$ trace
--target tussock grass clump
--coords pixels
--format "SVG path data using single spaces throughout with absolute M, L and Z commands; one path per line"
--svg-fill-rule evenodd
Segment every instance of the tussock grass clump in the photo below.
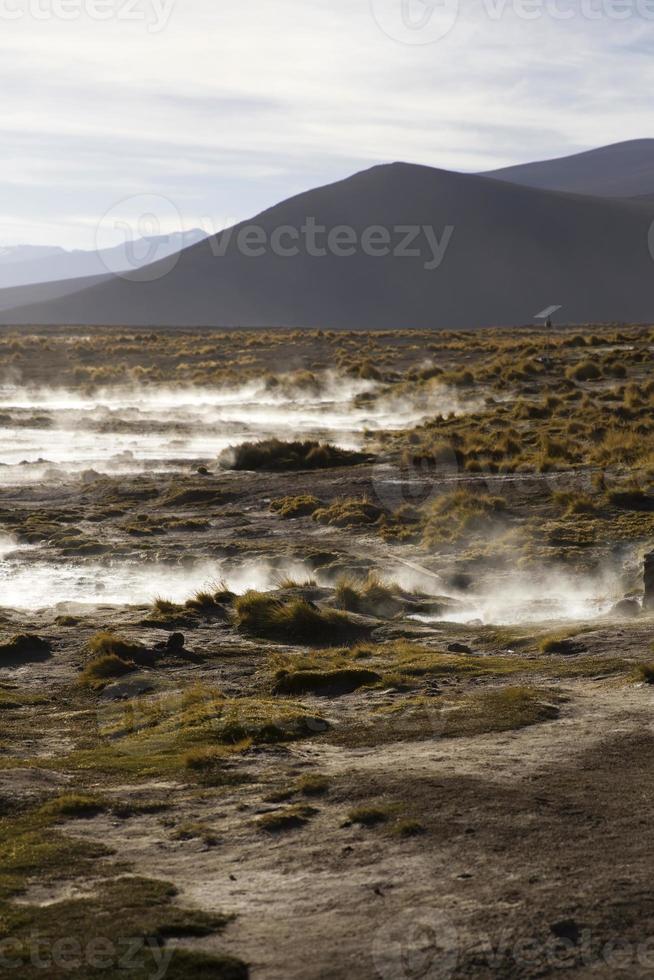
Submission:
M 319 774 L 309 774 L 300 778 L 296 784 L 296 788 L 302 795 L 311 797 L 324 795 L 329 791 L 331 783 L 329 777 Z
M 352 693 L 362 687 L 373 685 L 381 681 L 381 675 L 374 671 L 361 668 L 349 668 L 330 670 L 304 670 L 292 671 L 281 669 L 276 675 L 274 693 L 290 695 L 315 694 L 326 696 L 336 696 Z
M 317 812 L 313 807 L 302 805 L 296 805 L 282 810 L 267 814 L 260 818 L 257 823 L 260 829 L 269 833 L 279 833 L 301 828 L 307 825 L 309 821 Z
M 423 541 L 427 546 L 456 541 L 474 534 L 485 534 L 490 532 L 506 519 L 507 501 L 502 497 L 461 489 L 443 495 L 434 500 L 428 509 L 423 531 Z
M 219 463 L 223 468 L 240 471 L 255 471 L 276 472 L 310 470 L 355 465 L 368 461 L 371 457 L 365 454 L 341 449 L 330 444 L 313 441 L 301 441 L 287 442 L 276 439 L 270 439 L 257 442 L 248 442 L 226 450 L 219 456 Z
M 311 516 L 324 504 L 316 497 L 309 494 L 295 496 L 289 496 L 273 500 L 270 506 L 271 511 L 284 519 L 293 519 L 307 516 Z
M 324 611 L 305 599 L 281 600 L 270 594 L 251 591 L 236 599 L 234 606 L 237 625 L 244 632 L 257 636 L 286 642 L 311 643 L 316 645 L 343 642 L 361 635 L 365 630 L 342 614 L 331 610 Z
M 392 831 L 393 835 L 403 838 L 410 838 L 426 834 L 426 826 L 418 820 L 408 818 L 399 821 L 393 826 Z
M 225 616 L 226 614 L 223 604 L 219 599 L 216 594 L 201 590 L 185 602 L 186 608 L 206 616 L 218 615 Z M 221 593 L 221 600 L 223 594 Z
M 89 640 L 87 645 L 89 652 L 97 657 L 114 656 L 122 660 L 143 666 L 152 666 L 154 662 L 154 654 L 141 644 L 131 642 L 109 631 L 103 631 L 96 634 Z
M 170 600 L 168 600 L 159 596 L 154 599 L 153 606 L 154 611 L 162 615 L 173 615 L 180 612 L 182 607 Z
M 278 590 L 287 591 L 317 588 L 317 583 L 315 579 L 309 578 L 303 581 L 287 576 L 278 580 L 276 584 Z
M 639 680 L 647 684 L 654 684 L 654 662 L 639 665 L 637 669 L 637 675 Z
M 390 618 L 400 612 L 403 607 L 403 603 L 397 596 L 400 590 L 398 586 L 384 582 L 377 574 L 370 573 L 367 579 L 362 581 L 351 578 L 345 577 L 338 580 L 335 591 L 335 602 L 338 607 L 348 611 L 357 613 Z
M 112 681 L 120 678 L 136 670 L 136 664 L 132 661 L 124 659 L 113 654 L 108 654 L 95 658 L 88 663 L 80 676 L 80 685 L 96 690 L 102 688 Z
M 314 513 L 313 518 L 317 523 L 343 528 L 372 526 L 378 524 L 385 515 L 385 511 L 365 498 L 348 498 L 337 500 L 327 507 L 318 509 Z
M 576 654 L 584 651 L 585 647 L 575 638 L 575 634 L 562 633 L 552 635 L 545 637 L 540 641 L 539 646 L 541 653 L 567 656 Z
M 90 819 L 107 810 L 109 806 L 107 802 L 98 797 L 80 794 L 67 794 L 49 801 L 43 808 L 43 812 L 53 816 L 68 819 Z
M 376 806 L 360 806 L 348 812 L 348 822 L 367 827 L 372 827 L 387 822 L 390 817 L 390 811 L 388 807 Z
M 565 373 L 566 378 L 570 380 L 581 382 L 598 380 L 602 378 L 602 371 L 596 363 L 590 360 L 585 360 L 568 368 Z
M 9 664 L 43 659 L 51 655 L 51 643 L 33 634 L 19 634 L 0 644 L 0 667 Z
M 86 665 L 80 677 L 80 684 L 93 690 L 99 690 L 107 684 L 136 670 L 138 666 L 153 666 L 155 661 L 154 653 L 143 646 L 124 639 L 111 632 L 104 631 L 94 635 L 88 642 L 87 649 L 94 656 Z
M 217 589 L 213 594 L 216 601 L 221 604 L 228 605 L 232 603 L 236 598 L 236 593 L 230 590 L 225 582 L 221 581 Z
M 198 773 L 218 766 L 221 752 L 224 758 L 231 752 L 244 750 L 254 744 L 274 744 L 293 741 L 323 733 L 329 728 L 328 723 L 298 703 L 258 697 L 228 698 L 218 689 L 206 685 L 198 684 L 162 698 L 150 699 L 146 698 L 124 703 L 124 710 L 117 712 L 105 733 L 115 739 L 125 739 L 130 746 L 145 753 L 166 752 L 181 753 L 182 765 Z
M 192 750 L 185 755 L 184 762 L 185 766 L 190 770 L 197 772 L 205 772 L 213 769 L 218 765 L 223 765 L 225 761 L 225 755 L 222 749 L 214 747 L 203 747 L 198 749 Z
M 546 699 L 546 693 L 528 686 L 513 686 L 470 696 L 452 708 L 445 717 L 443 731 L 444 737 L 456 737 L 514 730 L 548 721 L 555 720 L 559 715 L 559 708 Z
M 211 487 L 204 485 L 193 487 L 185 487 L 181 484 L 171 487 L 162 502 L 165 507 L 173 507 L 191 505 L 208 505 L 221 506 L 234 500 L 234 494 L 215 486 Z
M 552 501 L 556 508 L 562 511 L 564 517 L 572 516 L 595 515 L 600 511 L 597 502 L 591 497 L 583 492 L 567 491 L 555 491 L 552 495 Z

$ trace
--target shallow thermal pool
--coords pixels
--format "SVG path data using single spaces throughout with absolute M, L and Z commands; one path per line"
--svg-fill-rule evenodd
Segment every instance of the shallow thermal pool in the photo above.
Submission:
M 484 625 L 516 625 L 555 622 L 576 622 L 591 621 L 608 613 L 615 603 L 624 596 L 623 586 L 618 572 L 608 572 L 594 576 L 580 576 L 552 571 L 542 575 L 508 576 L 495 590 L 482 589 L 476 594 L 467 595 L 462 598 L 460 608 L 447 616 L 448 621 L 463 624 L 477 622 Z M 411 617 L 415 621 L 426 623 L 436 622 L 437 617 L 416 615 Z
M 281 569 L 262 562 L 246 562 L 236 566 L 216 561 L 199 562 L 188 566 L 122 561 L 83 563 L 72 561 L 57 561 L 55 567 L 39 546 L 19 546 L 9 538 L 0 538 L 0 604 L 8 608 L 35 609 L 63 606 L 78 603 L 118 605 L 133 605 L 150 604 L 158 596 L 181 604 L 199 590 L 216 589 L 223 581 L 234 593 L 241 594 L 250 589 L 266 591 L 276 588 L 280 580 L 288 576 L 303 580 L 308 577 L 308 570 L 300 565 L 289 563 Z
M 344 448 L 361 448 L 366 430 L 400 429 L 415 424 L 427 416 L 457 410 L 456 397 L 436 388 L 416 405 L 388 397 L 374 400 L 368 405 L 356 404 L 356 397 L 372 393 L 379 387 L 375 382 L 346 380 L 328 374 L 318 393 L 270 391 L 263 382 L 234 389 L 109 389 L 90 396 L 68 391 L 37 391 L 11 386 L 0 386 L 0 484 L 11 485 L 46 479 L 61 479 L 90 469 L 106 474 L 179 469 L 195 461 L 212 462 L 227 446 L 264 438 L 314 438 L 328 440 Z
M 0 536 L 0 604 L 6 607 L 31 610 L 52 608 L 54 613 L 74 611 L 70 604 L 146 605 L 159 596 L 181 604 L 199 590 L 214 590 L 223 582 L 234 593 L 242 594 L 248 590 L 268 591 L 277 588 L 283 578 L 304 581 L 316 575 L 299 562 L 289 562 L 282 566 L 260 561 L 241 562 L 210 560 L 182 565 L 143 563 L 124 560 L 87 563 L 73 561 L 58 561 L 54 567 L 41 546 L 18 545 L 10 536 Z M 521 625 L 532 623 L 591 621 L 607 613 L 623 594 L 618 576 L 577 577 L 552 573 L 544 578 L 528 581 L 510 578 L 497 590 L 455 596 L 457 607 L 440 616 L 410 615 L 413 621 L 428 624 L 440 622 L 467 624 Z M 388 577 L 411 590 L 418 587 L 426 594 L 443 595 L 443 590 L 435 581 L 411 573 L 407 580 L 400 569 Z

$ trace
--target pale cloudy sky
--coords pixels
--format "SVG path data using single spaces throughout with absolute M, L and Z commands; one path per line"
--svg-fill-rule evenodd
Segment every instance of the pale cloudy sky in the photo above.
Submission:
M 651 101 L 654 86 L 654 0 L 459 0 L 441 0 L 434 10 L 422 0 L 0 0 L 0 127 L 3 151 L 0 166 L 0 244 L 27 242 L 92 248 L 104 214 L 132 219 L 144 210 L 144 195 L 160 213 L 163 231 L 181 224 L 219 228 L 232 219 L 247 217 L 291 194 L 377 163 L 399 159 L 462 170 L 477 170 L 566 153 L 616 141 L 653 135 Z

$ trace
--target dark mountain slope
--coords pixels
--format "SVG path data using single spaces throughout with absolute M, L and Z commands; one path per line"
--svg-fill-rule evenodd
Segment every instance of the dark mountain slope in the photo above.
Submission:
M 508 167 L 481 175 L 536 188 L 591 195 L 613 197 L 634 197 L 654 194 L 654 138 L 624 142 L 561 158 Z
M 265 211 L 251 222 L 269 234 L 282 226 L 300 229 L 310 217 L 329 228 L 348 224 L 360 234 L 368 227 L 431 226 L 440 240 L 447 225 L 455 229 L 443 261 L 438 269 L 425 269 L 433 256 L 423 234 L 414 244 L 422 253 L 412 257 L 367 255 L 359 248 L 351 257 L 308 255 L 304 248 L 293 258 L 266 251 L 261 257 L 248 257 L 237 246 L 237 234 L 228 232 L 182 252 L 172 272 L 168 260 L 147 269 L 148 282 L 129 282 L 115 277 L 86 289 L 84 281 L 66 283 L 71 295 L 48 302 L 37 302 L 0 315 L 2 322 L 22 323 L 327 327 L 337 329 L 415 327 L 471 327 L 528 323 L 534 314 L 550 303 L 564 304 L 563 318 L 571 322 L 628 320 L 637 322 L 654 318 L 654 262 L 648 250 L 648 233 L 654 214 L 654 206 L 637 202 L 608 200 L 535 190 L 481 177 L 404 164 L 376 167 L 337 183 L 302 194 Z
M 0 290 L 26 285 L 90 277 L 98 277 L 125 270 L 134 271 L 144 265 L 178 252 L 206 238 L 206 234 L 198 229 L 187 232 L 156 236 L 102 250 L 79 250 L 67 251 L 63 249 L 42 250 L 27 246 L 4 250 L 4 261 L 0 260 Z

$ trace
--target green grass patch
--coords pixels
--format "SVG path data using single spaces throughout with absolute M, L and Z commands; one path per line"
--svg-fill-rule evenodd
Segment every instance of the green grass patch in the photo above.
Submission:
M 258 828 L 269 833 L 279 833 L 299 829 L 307 825 L 311 819 L 317 812 L 313 807 L 305 805 L 297 805 L 264 815 L 257 822 Z
M 306 495 L 290 496 L 273 500 L 270 506 L 271 511 L 283 519 L 293 519 L 303 517 L 311 516 L 322 506 L 322 502 L 316 497 L 312 495 L 304 494 Z
M 357 824 L 366 827 L 373 827 L 387 822 L 391 816 L 391 809 L 387 807 L 367 805 L 355 808 L 348 813 L 348 821 L 353 824 Z
M 346 577 L 338 580 L 335 591 L 335 602 L 338 607 L 351 612 L 383 618 L 392 618 L 402 611 L 404 607 L 404 603 L 400 597 L 401 589 L 397 585 L 386 582 L 373 572 L 363 581 Z
M 331 610 L 321 610 L 314 604 L 304 599 L 283 600 L 269 594 L 251 591 L 236 599 L 234 606 L 237 626 L 242 631 L 259 637 L 291 643 L 322 645 L 352 640 L 365 634 L 366 630 L 341 613 Z
M 311 470 L 356 465 L 368 461 L 371 457 L 367 454 L 345 450 L 326 443 L 311 441 L 299 441 L 287 442 L 276 439 L 270 439 L 257 442 L 247 442 L 223 451 L 219 458 L 219 463 L 223 468 L 232 470 L 276 472 Z
M 290 695 L 315 694 L 325 696 L 339 696 L 351 693 L 363 687 L 375 685 L 381 681 L 381 675 L 373 671 L 362 668 L 351 668 L 326 671 L 312 670 L 301 670 L 295 671 L 279 670 L 275 678 L 274 693 Z
M 320 774 L 309 774 L 302 777 L 297 781 L 296 786 L 297 791 L 303 795 L 308 797 L 321 796 L 329 792 L 331 781 L 327 776 Z
M 48 977 L 74 976 L 80 980 L 118 979 L 127 975 L 140 980 L 153 977 L 167 963 L 166 978 L 204 977 L 216 980 L 247 980 L 248 970 L 243 963 L 230 957 L 210 956 L 181 948 L 166 948 L 169 941 L 208 936 L 222 932 L 230 917 L 186 909 L 176 904 L 177 889 L 165 882 L 136 877 L 125 877 L 102 883 L 92 896 L 61 901 L 41 907 L 4 905 L 0 935 L 10 940 L 12 962 L 21 978 L 32 980 L 44 975 L 44 968 L 33 959 L 33 937 L 37 934 Z M 129 968 L 124 967 L 129 954 Z
M 386 512 L 367 498 L 346 498 L 335 501 L 328 506 L 315 511 L 312 518 L 319 524 L 342 528 L 372 527 L 379 524 L 385 516 Z
M 88 641 L 87 647 L 90 653 L 96 657 L 113 655 L 127 661 L 150 667 L 153 662 L 153 654 L 141 644 L 129 641 L 109 631 L 104 631 L 96 634 Z
M 89 819 L 94 817 L 110 808 L 108 802 L 97 796 L 78 794 L 67 794 L 49 801 L 44 807 L 44 812 L 58 818 L 67 819 Z
M 80 676 L 80 684 L 93 690 L 100 690 L 108 684 L 136 670 L 136 664 L 121 658 L 113 654 L 108 654 L 93 659 L 86 665 Z

